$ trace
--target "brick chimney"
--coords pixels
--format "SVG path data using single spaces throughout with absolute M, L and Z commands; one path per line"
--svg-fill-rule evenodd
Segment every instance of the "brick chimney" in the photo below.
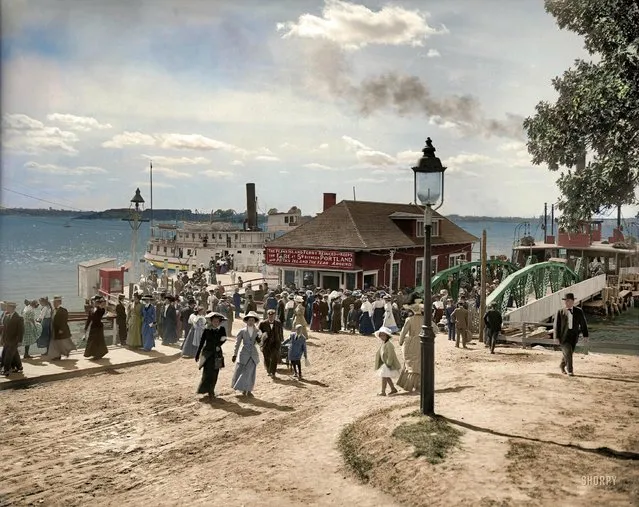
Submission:
M 336 194 L 334 193 L 324 193 L 323 196 L 323 212 L 328 210 L 328 209 L 336 204 Z

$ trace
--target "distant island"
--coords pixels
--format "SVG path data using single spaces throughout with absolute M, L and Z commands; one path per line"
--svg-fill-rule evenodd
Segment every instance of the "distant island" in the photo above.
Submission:
M 79 211 L 48 208 L 0 208 L 0 216 L 62 217 L 71 219 L 92 220 L 116 220 L 127 219 L 131 216 L 128 208 L 118 208 L 101 211 Z M 246 218 L 246 211 L 238 212 L 232 209 L 223 210 L 219 209 L 212 212 L 205 213 L 189 210 L 163 209 L 147 210 L 143 211 L 142 216 L 143 220 L 150 220 L 152 212 L 154 221 L 173 222 L 191 221 L 195 222 L 209 221 L 233 223 L 243 223 Z M 450 214 L 445 217 L 455 222 L 483 222 L 487 221 L 500 222 L 536 222 L 543 219 L 541 215 L 533 217 L 501 216 L 479 216 Z M 260 213 L 257 221 L 264 224 L 267 220 L 268 213 Z M 614 219 L 604 219 L 604 221 L 610 221 L 614 222 Z M 310 214 L 304 218 L 313 218 Z

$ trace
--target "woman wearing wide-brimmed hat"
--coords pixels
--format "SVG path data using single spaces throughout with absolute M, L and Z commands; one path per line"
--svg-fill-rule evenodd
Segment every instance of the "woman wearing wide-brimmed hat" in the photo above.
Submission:
M 256 369 L 259 362 L 259 354 L 257 346 L 260 342 L 261 334 L 256 325 L 260 319 L 259 315 L 256 312 L 252 311 L 246 314 L 243 319 L 247 325 L 237 333 L 234 352 L 232 360 L 235 364 L 235 368 L 232 379 L 232 388 L 246 396 L 253 397 L 252 392 L 254 388 L 256 379 Z
M 304 336 L 308 336 L 308 324 L 305 318 L 305 306 L 303 296 L 299 295 L 295 297 L 295 305 L 296 303 L 292 325 L 295 330 L 299 324 L 300 326 L 301 324 Z
M 382 396 L 386 396 L 386 386 L 389 385 L 391 395 L 398 392 L 393 383 L 392 379 L 398 377 L 401 366 L 395 352 L 394 346 L 391 340 L 392 336 L 392 330 L 383 326 L 374 334 L 383 342 L 377 352 L 375 360 L 375 367 L 377 374 L 381 379 L 381 392 L 377 395 Z
M 205 317 L 207 321 L 206 328 L 203 330 L 195 357 L 196 362 L 202 371 L 202 377 L 197 392 L 199 394 L 208 394 L 210 398 L 214 398 L 215 394 L 214 390 L 218 379 L 220 369 L 224 367 L 224 358 L 221 347 L 226 341 L 226 333 L 225 328 L 220 325 L 227 317 L 217 312 L 210 312 Z
M 420 392 L 421 364 L 421 347 L 420 334 L 423 321 L 423 315 L 424 305 L 417 303 L 412 305 L 406 305 L 405 308 L 412 314 L 407 319 L 400 333 L 399 344 L 402 348 L 404 359 L 404 363 L 397 381 L 398 386 L 409 392 L 414 390 Z
M 106 311 L 106 300 L 101 296 L 96 296 L 93 300 L 93 308 L 90 313 L 85 324 L 85 334 L 87 334 L 87 341 L 84 353 L 84 357 L 89 357 L 93 359 L 100 359 L 106 355 L 108 351 L 105 341 L 102 319 Z

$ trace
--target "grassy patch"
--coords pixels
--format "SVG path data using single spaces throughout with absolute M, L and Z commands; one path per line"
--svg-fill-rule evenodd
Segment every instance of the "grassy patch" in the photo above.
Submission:
M 369 474 L 373 467 L 373 463 L 361 449 L 361 443 L 357 437 L 356 432 L 356 428 L 354 424 L 348 424 L 341 432 L 338 441 L 338 447 L 347 465 L 362 482 L 368 482 L 370 478 Z
M 590 438 L 595 432 L 595 427 L 591 424 L 582 424 L 571 428 L 571 435 L 575 438 L 581 440 L 586 440 Z
M 522 442 L 514 440 L 509 441 L 510 446 L 505 458 L 515 461 L 527 461 L 536 460 L 539 455 L 539 445 L 527 442 Z
M 450 449 L 458 445 L 462 432 L 451 426 L 444 419 L 425 417 L 422 416 L 418 422 L 412 423 L 403 423 L 394 430 L 391 435 L 413 446 L 415 457 L 424 457 L 432 464 L 436 464 L 442 462 Z

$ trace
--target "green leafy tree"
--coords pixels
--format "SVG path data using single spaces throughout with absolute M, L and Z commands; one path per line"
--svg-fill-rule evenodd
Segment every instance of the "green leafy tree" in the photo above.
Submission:
M 637 203 L 636 190 L 639 185 L 639 3 L 634 0 L 545 0 L 545 10 L 555 17 L 560 28 L 570 30 L 584 37 L 585 48 L 593 57 L 592 61 L 576 60 L 573 66 L 551 82 L 559 96 L 555 103 L 541 102 L 536 106 L 536 114 L 523 122 L 528 136 L 528 149 L 534 164 L 547 164 L 551 171 L 558 171 L 563 167 L 557 183 L 562 195 L 558 206 L 562 212 L 561 225 L 571 229 L 580 221 L 622 205 Z M 588 153 L 588 164 L 578 164 L 584 153 Z

